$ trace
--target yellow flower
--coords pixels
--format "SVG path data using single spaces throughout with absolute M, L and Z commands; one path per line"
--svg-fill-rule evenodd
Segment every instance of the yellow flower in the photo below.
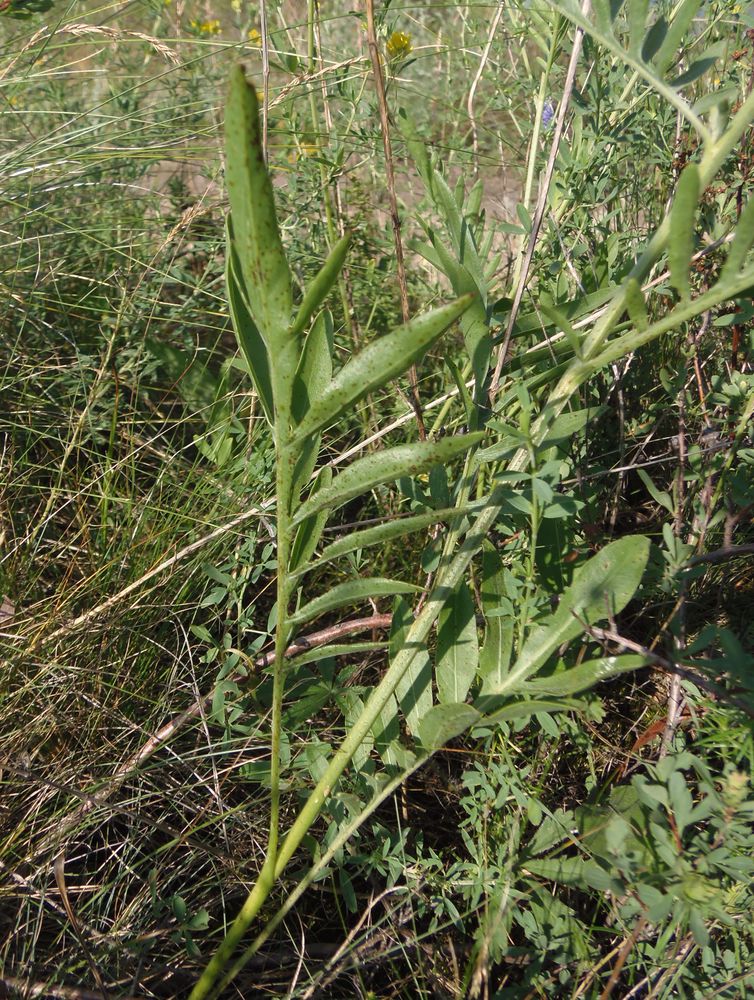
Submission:
M 387 41 L 386 46 L 389 57 L 394 60 L 404 59 L 412 52 L 413 48 L 410 35 L 400 31 L 396 31 L 391 34 Z
M 201 21 L 194 19 L 190 23 L 190 28 L 199 35 L 205 35 L 209 36 L 218 34 L 221 28 L 220 21 L 216 19 Z
M 253 28 L 248 32 L 248 39 L 252 45 L 260 47 L 262 43 L 262 37 L 260 32 L 257 29 Z

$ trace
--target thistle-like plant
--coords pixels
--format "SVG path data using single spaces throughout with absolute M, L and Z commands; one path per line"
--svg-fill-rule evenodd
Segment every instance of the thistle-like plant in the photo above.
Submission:
M 581 418 L 563 412 L 584 382 L 595 372 L 754 284 L 754 267 L 745 261 L 754 236 L 754 206 L 745 207 L 717 284 L 695 298 L 688 279 L 698 198 L 754 118 L 754 96 L 750 96 L 724 128 L 719 107 L 709 107 L 710 125 L 683 100 L 683 79 L 665 82 L 667 43 L 638 45 L 648 8 L 635 0 L 627 14 L 630 38 L 626 49 L 617 26 L 618 7 L 599 0 L 595 25 L 571 3 L 557 9 L 634 68 L 636 77 L 667 98 L 697 132 L 704 150 L 681 174 L 671 211 L 633 268 L 582 334 L 556 309 L 547 316 L 562 335 L 557 366 L 530 379 L 523 363 L 494 401 L 494 421 L 490 421 L 485 388 L 493 362 L 487 265 L 464 215 L 463 200 L 452 194 L 413 138 L 411 148 L 429 195 L 448 227 L 447 244 L 435 236 L 424 251 L 447 274 L 459 298 L 372 341 L 333 373 L 332 320 L 323 306 L 347 255 L 348 236 L 336 244 L 316 277 L 295 306 L 291 276 L 276 219 L 272 187 L 264 161 L 256 93 L 239 66 L 233 70 L 226 112 L 226 173 L 229 198 L 227 281 L 230 309 L 238 342 L 263 410 L 272 427 L 276 452 L 277 594 L 271 725 L 270 826 L 265 863 L 242 909 L 193 990 L 192 1000 L 218 995 L 314 877 L 316 866 L 242 955 L 234 959 L 242 939 L 355 755 L 361 753 L 373 731 L 402 716 L 406 736 L 382 755 L 394 765 L 381 792 L 329 849 L 334 850 L 388 793 L 450 739 L 466 731 L 537 712 L 572 708 L 572 697 L 606 677 L 644 665 L 644 656 L 605 656 L 556 672 L 543 673 L 558 649 L 598 621 L 622 611 L 640 583 L 650 546 L 641 535 L 613 541 L 580 568 L 550 617 L 531 629 L 523 611 L 515 653 L 499 612 L 503 599 L 499 559 L 488 540 L 522 478 L 533 479 L 541 449 Z M 399 596 L 387 667 L 284 838 L 280 836 L 281 730 L 288 647 L 299 627 L 350 604 L 388 595 Z M 456 380 L 470 433 L 390 447 L 354 461 L 337 474 L 318 466 L 322 433 L 342 419 L 359 400 L 410 368 L 456 320 L 460 320 L 475 386 L 470 394 L 459 371 Z M 352 579 L 311 598 L 306 584 L 313 568 L 421 529 L 447 522 L 437 573 L 415 616 L 408 613 L 405 596 L 422 590 L 414 581 L 373 577 Z M 343 504 L 382 484 L 456 463 L 460 464 L 446 507 L 356 530 L 318 550 L 327 518 Z M 666 252 L 672 286 L 678 292 L 676 305 L 657 320 L 650 320 L 641 285 L 650 268 Z M 481 649 L 467 572 L 474 559 L 482 561 L 481 611 L 487 628 Z M 672 21 L 667 33 L 675 53 L 678 42 Z M 435 650 L 427 644 L 436 622 L 439 626 Z M 536 385 L 541 401 L 537 410 L 529 393 Z

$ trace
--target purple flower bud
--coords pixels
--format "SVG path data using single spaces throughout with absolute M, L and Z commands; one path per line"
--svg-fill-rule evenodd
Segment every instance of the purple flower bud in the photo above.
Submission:
M 555 107 L 552 100 L 548 98 L 545 102 L 542 113 L 542 122 L 545 129 L 547 129 L 551 124 L 555 115 Z

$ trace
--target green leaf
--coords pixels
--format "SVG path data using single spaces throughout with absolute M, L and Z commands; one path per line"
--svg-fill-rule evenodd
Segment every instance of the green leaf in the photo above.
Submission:
M 527 695 L 569 696 L 591 688 L 602 681 L 622 673 L 636 670 L 649 664 L 652 661 L 641 655 L 625 654 L 627 655 L 602 657 L 587 661 L 576 667 L 545 677 L 538 677 L 523 683 L 522 692 Z
M 641 58 L 646 63 L 650 62 L 661 47 L 667 33 L 668 25 L 667 21 L 664 16 L 660 16 L 652 25 L 646 35 L 641 50 Z
M 581 358 L 581 338 L 578 332 L 573 327 L 566 316 L 559 310 L 553 306 L 548 306 L 540 301 L 540 307 L 545 314 L 563 333 L 576 358 Z
M 754 242 L 754 198 L 750 198 L 740 215 L 726 261 L 721 271 L 720 280 L 723 284 L 734 279 L 738 274 L 744 263 L 748 252 Z
M 450 357 L 446 357 L 445 362 L 450 371 L 457 388 L 459 394 L 459 398 L 463 404 L 465 415 L 467 425 L 471 427 L 475 412 L 470 392 L 464 381 L 463 376 L 458 366 Z
M 304 503 L 293 519 L 294 525 L 312 513 L 325 507 L 332 510 L 381 483 L 397 479 L 402 476 L 414 476 L 436 464 L 445 464 L 475 445 L 482 439 L 482 432 L 443 438 L 436 442 L 428 441 L 398 446 L 366 456 L 354 462 L 335 478 L 329 487 L 318 492 Z
M 386 542 L 417 531 L 436 523 L 449 520 L 463 513 L 469 507 L 453 507 L 402 518 L 347 534 L 331 543 L 324 548 L 315 562 L 297 571 L 299 574 L 325 562 L 334 560 L 350 552 Z
M 594 11 L 596 22 L 600 31 L 606 34 L 612 33 L 611 21 L 612 21 L 610 5 L 607 0 L 592 0 L 592 7 Z
M 405 108 L 401 107 L 396 118 L 397 125 L 415 165 L 428 193 L 432 196 L 432 184 L 434 176 L 434 171 L 431 164 L 426 145 L 419 132 L 415 121 L 412 116 Z
M 306 291 L 298 311 L 291 327 L 291 331 L 294 335 L 303 332 L 309 321 L 326 298 L 338 278 L 343 266 L 351 240 L 351 233 L 346 233 L 333 247 L 321 269 L 312 281 Z
M 463 580 L 456 590 L 449 596 L 439 614 L 437 637 L 436 679 L 439 703 L 448 704 L 463 702 L 476 675 L 479 663 L 479 655 L 474 602 L 468 586 Z
M 419 725 L 420 738 L 423 745 L 428 749 L 432 750 L 441 748 L 450 740 L 460 735 L 481 719 L 481 715 L 473 706 L 466 704 L 442 704 L 434 707 L 424 716 Z
M 294 570 L 308 561 L 313 554 L 320 539 L 326 523 L 328 513 L 326 509 L 320 509 L 303 519 L 299 524 L 291 551 L 290 560 L 290 568 Z M 324 467 L 318 477 L 314 497 L 328 488 L 332 477 L 332 471 L 330 467 Z
M 246 365 L 264 413 L 269 423 L 273 424 L 273 393 L 267 349 L 252 317 L 243 287 L 237 252 L 233 243 L 231 218 L 229 214 L 226 225 L 226 286 L 230 316 L 238 345 Z
M 295 376 L 291 406 L 291 413 L 294 421 L 298 423 L 303 419 L 310 408 L 313 401 L 319 398 L 332 379 L 332 345 L 333 329 L 332 318 L 328 311 L 322 311 L 317 318 L 306 337 Z
M 691 297 L 689 274 L 690 263 L 693 251 L 696 208 L 698 202 L 700 181 L 699 169 L 695 162 L 687 165 L 680 176 L 670 214 L 670 230 L 668 250 L 668 258 L 670 270 L 670 283 L 678 292 L 683 301 L 689 301 Z
M 397 764 L 398 760 L 394 749 L 400 735 L 397 703 L 394 695 L 390 694 L 371 727 L 371 731 L 374 738 L 374 746 L 385 763 L 391 765 Z
M 548 625 L 535 629 L 526 641 L 519 657 L 510 673 L 491 691 L 495 694 L 519 690 L 523 682 L 540 668 L 559 646 L 583 632 L 584 627 L 618 613 L 624 608 L 639 586 L 649 556 L 650 542 L 643 536 L 628 536 L 607 545 L 576 572 L 571 587 L 562 595 L 557 610 L 552 616 Z
M 325 613 L 350 604 L 361 603 L 371 598 L 407 593 L 420 593 L 422 588 L 402 581 L 377 577 L 352 579 L 334 587 L 325 594 L 310 601 L 289 617 L 290 624 L 298 626 Z
M 344 365 L 320 399 L 314 402 L 308 414 L 293 436 L 293 443 L 299 443 L 303 438 L 320 430 L 348 410 L 365 395 L 407 369 L 423 355 L 431 344 L 470 306 L 475 296 L 467 295 L 446 306 L 441 307 L 415 319 L 371 343 Z
M 693 62 L 686 71 L 671 81 L 671 85 L 675 88 L 681 88 L 696 80 L 713 67 L 719 57 L 715 56 L 713 57 L 702 58 Z
M 660 74 L 664 74 L 676 56 L 678 49 L 687 33 L 700 6 L 701 0 L 683 0 L 675 13 L 657 53 L 653 60 L 655 66 Z
M 564 885 L 571 885 L 585 889 L 590 888 L 600 891 L 610 891 L 614 893 L 620 893 L 622 886 L 620 882 L 599 866 L 596 862 L 579 858 L 562 857 L 551 859 L 539 859 L 526 862 L 525 867 L 529 873 Z
M 364 641 L 360 642 L 342 643 L 319 646 L 296 655 L 290 658 L 290 662 L 298 667 L 311 663 L 318 663 L 329 658 L 334 658 L 385 649 L 386 645 L 385 641 Z
M 433 706 L 432 686 L 432 663 L 425 646 L 422 645 L 416 649 L 412 660 L 398 682 L 395 691 L 399 706 L 406 720 L 407 728 L 412 735 L 418 737 L 421 720 Z M 399 596 L 394 603 L 390 647 L 391 662 L 405 646 L 406 637 L 414 618 L 411 606 L 404 598 Z
M 634 55 L 639 55 L 645 35 L 645 29 L 648 11 L 649 0 L 631 0 L 626 9 L 626 15 L 628 20 L 629 34 L 629 51 Z
M 648 327 L 648 319 L 646 305 L 642 289 L 637 280 L 632 277 L 626 282 L 625 291 L 625 302 L 630 319 L 637 331 L 642 332 Z
M 672 515 L 674 512 L 674 503 L 670 495 L 666 492 L 658 489 L 646 471 L 642 469 L 636 469 L 637 473 L 654 500 Z
M 564 711 L 572 711 L 580 707 L 578 701 L 550 700 L 524 700 L 509 703 L 498 709 L 488 712 L 482 716 L 478 725 L 482 728 L 520 718 L 528 718 L 541 712 L 546 714 Z M 478 700 L 477 707 L 485 709 L 490 699 L 482 698 Z
M 519 202 L 516 206 L 516 212 L 527 234 L 531 233 L 533 224 L 532 219 L 526 207 Z
M 485 540 L 482 551 L 482 570 L 480 588 L 482 607 L 486 622 L 486 627 L 484 641 L 479 654 L 479 673 L 482 680 L 482 694 L 486 694 L 502 680 L 509 668 L 512 649 L 514 621 L 510 616 L 490 615 L 490 612 L 499 609 L 502 599 L 507 599 L 503 562 L 491 541 Z
M 565 412 L 556 417 L 548 428 L 544 437 L 540 443 L 541 448 L 549 447 L 557 443 L 570 440 L 584 428 L 589 420 L 594 420 L 607 410 L 603 405 L 584 409 Z
M 272 381 L 289 391 L 298 356 L 297 339 L 289 333 L 292 304 L 291 279 L 277 224 L 272 185 L 264 162 L 258 104 L 255 88 L 247 82 L 242 65 L 237 65 L 231 71 L 225 119 L 226 181 L 233 223 L 233 239 L 252 316 L 265 343 L 274 366 Z

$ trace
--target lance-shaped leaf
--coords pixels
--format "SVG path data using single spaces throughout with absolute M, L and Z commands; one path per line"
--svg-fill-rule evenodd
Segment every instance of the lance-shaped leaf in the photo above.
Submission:
M 312 402 L 320 396 L 332 379 L 332 361 L 333 325 L 331 316 L 327 310 L 320 313 L 305 339 L 294 381 L 294 390 L 291 409 L 294 421 L 298 422 L 303 419 Z
M 701 0 L 683 0 L 676 12 L 671 22 L 653 61 L 659 73 L 663 74 L 674 60 L 678 49 L 687 33 L 696 14 L 699 9 Z
M 246 364 L 262 408 L 269 422 L 273 423 L 273 393 L 267 349 L 252 317 L 244 289 L 237 252 L 234 246 L 231 219 L 228 215 L 226 230 L 226 283 L 230 316 L 239 348 Z
M 358 642 L 331 644 L 317 647 L 291 657 L 291 662 L 297 666 L 301 666 L 311 663 L 317 663 L 326 659 L 366 652 L 378 651 L 386 648 L 387 643 L 383 641 L 364 641 Z
M 735 231 L 735 235 L 728 252 L 728 256 L 722 270 L 719 282 L 724 283 L 734 279 L 738 274 L 745 261 L 747 253 L 754 242 L 754 198 L 750 198 L 740 215 Z
M 667 33 L 668 25 L 666 18 L 661 14 L 649 29 L 643 42 L 641 52 L 641 57 L 643 61 L 647 63 L 651 61 L 661 47 Z
M 390 595 L 421 592 L 421 588 L 415 585 L 396 580 L 377 577 L 350 580 L 334 587 L 330 591 L 306 604 L 289 617 L 290 624 L 296 626 L 311 620 L 325 613 L 347 605 L 363 602 L 371 598 Z
M 642 332 L 648 327 L 648 319 L 646 305 L 643 292 L 637 280 L 632 277 L 627 282 L 625 288 L 625 300 L 628 313 L 630 319 L 637 331 Z
M 264 161 L 258 103 L 255 88 L 247 82 L 242 65 L 236 65 L 231 72 L 225 119 L 226 181 L 233 220 L 234 240 L 252 315 L 276 365 L 291 356 L 289 327 L 292 308 L 291 279 L 277 224 L 272 185 Z
M 638 55 L 641 50 L 645 35 L 645 29 L 649 5 L 649 0 L 632 0 L 626 9 L 626 15 L 628 23 L 629 33 L 629 51 L 634 55 Z
M 307 288 L 291 328 L 293 333 L 297 334 L 303 331 L 311 318 L 323 303 L 337 280 L 345 260 L 351 238 L 350 233 L 346 233 L 333 247 L 321 269 Z
M 483 714 L 477 724 L 478 727 L 485 727 L 511 721 L 515 719 L 528 718 L 538 713 L 550 713 L 579 709 L 579 704 L 577 700 L 523 700 L 521 701 L 514 701 L 488 714 Z M 483 705 L 484 699 L 478 705 Z
M 632 597 L 639 585 L 649 556 L 650 542 L 643 536 L 629 536 L 610 543 L 576 572 L 571 587 L 562 595 L 557 609 L 547 625 L 535 629 L 526 642 L 513 668 L 493 690 L 496 694 L 521 690 L 521 684 L 539 669 L 560 645 L 582 633 L 585 627 L 620 612 Z
M 293 444 L 298 443 L 307 436 L 317 432 L 346 412 L 365 395 L 407 369 L 421 357 L 435 340 L 460 316 L 473 300 L 473 295 L 467 295 L 446 306 L 439 308 L 417 318 L 369 344 L 343 366 L 319 400 L 313 401 L 311 408 L 293 436 Z
M 416 652 L 409 665 L 396 685 L 396 695 L 399 706 L 405 718 L 408 730 L 414 736 L 419 736 L 419 727 L 422 719 L 433 706 L 432 688 L 432 663 L 426 648 L 423 644 Z M 389 648 L 391 662 L 404 647 L 407 634 L 414 619 L 412 608 L 408 601 L 399 596 L 395 599 Z
M 437 638 L 436 679 L 439 703 L 451 704 L 463 702 L 475 677 L 479 664 L 479 654 L 474 602 L 467 584 L 463 580 L 446 601 L 439 615 Z
M 462 734 L 473 725 L 482 719 L 481 713 L 471 705 L 460 703 L 436 705 L 422 719 L 419 726 L 421 742 L 429 750 L 439 749 L 452 739 Z
M 695 217 L 699 194 L 700 179 L 698 166 L 693 163 L 686 166 L 679 179 L 670 214 L 670 230 L 668 252 L 668 259 L 670 271 L 670 283 L 678 292 L 683 301 L 689 301 L 691 296 L 689 273 L 690 263 L 693 251 Z
M 436 464 L 445 464 L 479 442 L 484 435 L 480 432 L 444 438 L 436 442 L 428 441 L 399 446 L 367 456 L 354 462 L 335 478 L 330 486 L 319 491 L 302 505 L 293 520 L 295 524 L 319 509 L 325 508 L 334 509 L 379 484 L 405 476 L 414 476 Z
M 326 562 L 331 561 L 353 551 L 384 543 L 402 536 L 416 532 L 433 524 L 450 520 L 478 505 L 474 504 L 463 507 L 446 508 L 398 519 L 347 534 L 331 543 L 322 550 L 316 561 L 297 571 L 297 573 L 306 572 Z
M 294 379 L 291 403 L 291 415 L 294 422 L 299 422 L 310 408 L 311 400 L 318 398 L 332 378 L 332 345 L 333 329 L 332 318 L 328 310 L 322 310 L 306 337 Z M 292 495 L 297 498 L 306 486 L 314 469 L 319 455 L 320 435 L 316 434 L 306 440 L 298 455 L 294 469 Z
M 485 540 L 482 552 L 482 567 L 480 587 L 481 602 L 486 624 L 484 640 L 479 656 L 479 672 L 482 679 L 482 693 L 486 694 L 495 687 L 505 676 L 509 668 L 512 648 L 514 619 L 511 615 L 489 614 L 500 608 L 503 600 L 507 600 L 503 563 L 492 541 Z
M 290 557 L 290 566 L 292 570 L 308 561 L 311 557 L 315 550 L 325 526 L 327 518 L 327 510 L 318 510 L 302 520 L 298 527 Z M 319 473 L 316 494 L 329 487 L 332 477 L 332 471 L 330 467 L 326 467 Z
M 525 694 L 561 696 L 567 696 L 587 690 L 601 682 L 622 673 L 634 671 L 652 662 L 642 655 L 626 654 L 627 655 L 602 657 L 585 662 L 576 667 L 545 677 L 535 677 L 523 683 L 522 690 Z

